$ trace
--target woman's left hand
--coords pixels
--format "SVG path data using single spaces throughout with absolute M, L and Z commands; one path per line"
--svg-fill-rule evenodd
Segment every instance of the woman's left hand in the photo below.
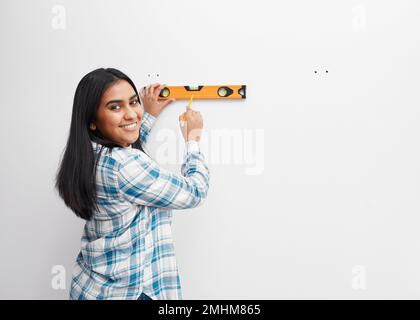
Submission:
M 144 111 L 150 114 L 155 117 L 159 116 L 163 109 L 173 102 L 175 101 L 175 99 L 159 100 L 159 95 L 161 91 L 165 86 L 158 83 L 156 83 L 143 88 L 140 94 L 143 102 Z

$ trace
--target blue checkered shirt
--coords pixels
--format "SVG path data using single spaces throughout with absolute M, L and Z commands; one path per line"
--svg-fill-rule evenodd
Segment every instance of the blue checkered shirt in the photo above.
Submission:
M 172 209 L 185 209 L 200 206 L 206 198 L 209 186 L 209 171 L 197 142 L 189 141 L 186 145 L 181 170 L 182 175 L 165 170 L 144 153 L 131 147 L 109 149 L 105 147 L 98 161 L 96 179 L 98 209 L 91 220 L 86 222 L 81 240 L 81 249 L 73 269 L 70 294 L 70 299 L 137 299 L 143 292 L 153 299 L 163 300 L 182 299 L 180 280 L 171 228 L 172 216 Z M 145 143 L 156 118 L 145 112 L 143 116 L 140 132 L 141 141 Z M 98 159 L 100 145 L 92 141 L 94 151 Z

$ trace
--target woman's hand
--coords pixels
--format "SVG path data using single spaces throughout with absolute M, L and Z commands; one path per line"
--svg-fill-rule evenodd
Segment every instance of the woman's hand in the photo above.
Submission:
M 143 102 L 144 111 L 150 114 L 155 117 L 158 117 L 164 108 L 168 106 L 171 103 L 175 101 L 175 99 L 159 100 L 159 95 L 161 91 L 165 86 L 158 83 L 156 83 L 145 87 L 144 87 L 140 93 L 141 98 Z
M 180 115 L 179 118 L 180 128 L 182 132 L 185 141 L 194 140 L 198 142 L 200 141 L 203 124 L 202 114 L 198 111 L 193 110 L 189 107 L 187 107 L 187 111 Z

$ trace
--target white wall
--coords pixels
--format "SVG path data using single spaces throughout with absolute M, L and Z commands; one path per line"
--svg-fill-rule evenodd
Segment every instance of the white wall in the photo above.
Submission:
M 247 84 L 249 97 L 244 101 L 195 101 L 193 106 L 203 114 L 205 126 L 203 146 L 211 171 L 211 187 L 206 204 L 196 209 L 174 212 L 173 231 L 185 299 L 246 298 L 420 298 L 419 222 L 420 152 L 418 145 L 420 109 L 418 89 L 420 70 L 419 55 L 420 5 L 418 1 L 361 0 L 357 1 L 253 1 L 249 0 L 175 1 L 49 1 L 0 1 L 1 126 L 0 207 L 2 223 L 1 239 L 0 298 L 67 299 L 72 266 L 78 251 L 83 224 L 59 199 L 53 187 L 55 171 L 68 134 L 74 90 L 81 76 L 98 67 L 115 67 L 125 72 L 140 86 L 156 81 L 174 85 L 223 84 Z M 166 167 L 179 171 L 179 161 L 170 163 L 160 156 L 164 147 L 173 146 L 171 156 L 183 150 L 178 140 L 167 140 L 168 131 L 178 136 L 178 116 L 184 109 L 184 103 L 176 102 L 162 114 L 151 134 L 148 149 Z M 66 270 L 67 290 L 54 290 L 52 268 L 58 264 Z M 217 163 L 214 154 L 233 155 L 233 150 L 251 152 L 237 162 Z M 223 141 L 232 144 L 225 151 L 216 138 L 217 130 L 225 130 L 243 139 L 242 145 L 225 135 Z

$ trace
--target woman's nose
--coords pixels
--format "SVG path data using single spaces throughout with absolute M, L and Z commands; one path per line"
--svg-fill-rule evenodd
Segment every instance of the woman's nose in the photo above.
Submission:
M 127 109 L 126 107 L 125 118 L 129 119 L 132 119 L 137 117 L 137 113 L 129 106 Z

